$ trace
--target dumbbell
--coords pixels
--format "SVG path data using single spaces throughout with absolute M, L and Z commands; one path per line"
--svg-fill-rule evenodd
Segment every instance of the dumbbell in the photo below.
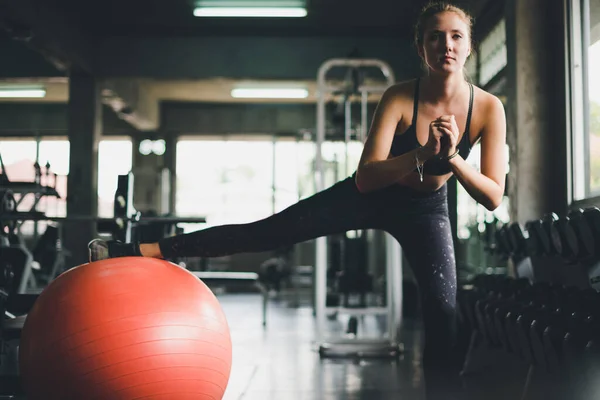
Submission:
M 557 248 L 553 239 L 552 232 L 553 232 L 552 227 L 555 222 L 559 220 L 558 214 L 551 212 L 553 213 L 548 213 L 543 216 L 542 221 L 542 229 L 544 234 L 549 240 L 549 250 L 548 255 L 552 256 L 560 254 L 563 248 Z
M 592 233 L 593 243 L 592 249 L 595 249 L 592 256 L 596 258 L 600 257 L 600 209 L 596 207 L 590 207 L 583 210 L 583 219 L 587 222 L 590 229 Z
M 588 330 L 593 329 L 594 313 L 597 313 L 599 294 L 594 290 L 589 288 L 582 290 L 574 290 L 570 296 L 566 298 L 565 304 L 561 306 L 555 318 L 548 322 L 547 326 L 544 331 L 542 339 L 547 361 L 551 370 L 556 371 L 559 369 L 569 368 L 568 363 L 573 361 L 573 355 L 574 345 L 579 348 L 574 350 L 579 353 L 592 335 Z M 572 341 L 574 334 L 576 341 Z M 581 335 L 585 336 L 582 341 Z
M 507 230 L 506 235 L 511 247 L 513 255 L 520 256 L 528 256 L 527 241 L 524 230 L 518 222 L 514 222 L 509 225 Z
M 514 321 L 514 316 L 521 312 L 530 302 L 527 297 L 527 295 L 518 294 L 513 298 L 508 300 L 504 303 L 497 306 L 493 312 L 493 323 L 499 340 L 507 351 L 512 352 L 518 355 L 521 355 L 521 350 L 515 333 L 513 321 Z
M 557 218 L 550 218 L 548 224 L 550 231 L 550 235 L 553 246 L 557 254 L 567 260 L 572 261 L 576 260 L 579 255 L 579 246 L 576 234 L 572 226 L 569 222 L 571 218 L 567 217 Z
M 501 228 L 496 231 L 495 235 L 497 246 L 497 250 L 499 254 L 505 257 L 509 257 L 512 253 L 512 246 L 508 238 L 508 225 L 504 224 Z
M 552 255 L 552 246 L 550 242 L 550 237 L 544 227 L 542 220 L 530 220 L 525 224 L 529 237 L 532 254 L 543 256 Z
M 515 305 L 515 296 L 517 296 L 521 288 L 530 283 L 525 279 L 513 279 L 505 277 L 499 283 L 496 289 L 490 292 L 486 298 L 479 300 L 476 304 L 475 310 L 478 321 L 478 325 L 486 340 L 490 345 L 508 347 L 507 341 L 503 326 L 499 327 L 496 323 L 496 314 L 498 309 L 506 310 Z
M 563 339 L 563 348 L 565 371 L 572 380 L 580 381 L 581 377 L 586 371 L 586 365 L 584 358 L 586 348 L 594 338 L 600 338 L 600 318 L 594 315 L 575 315 L 570 322 L 570 326 Z
M 591 227 L 589 219 L 589 212 L 587 217 L 583 209 L 576 209 L 569 212 L 568 217 L 568 224 L 575 234 L 578 247 L 577 259 L 582 260 L 588 259 L 594 255 L 595 251 L 594 234 Z

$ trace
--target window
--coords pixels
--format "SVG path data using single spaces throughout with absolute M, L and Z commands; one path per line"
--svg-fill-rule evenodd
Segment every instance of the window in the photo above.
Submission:
M 178 216 L 203 216 L 207 218 L 207 226 L 214 226 L 223 224 L 250 222 L 267 217 L 288 207 L 299 200 L 315 193 L 314 169 L 315 149 L 315 142 L 283 138 L 251 138 L 245 137 L 238 140 L 221 138 L 199 139 L 183 139 L 178 142 L 176 167 L 177 173 L 176 201 L 175 208 Z M 325 142 L 322 150 L 328 186 L 352 173 L 358 162 L 363 144 L 352 142 L 348 144 L 348 164 L 346 164 L 346 144 L 338 142 Z M 185 231 L 198 230 L 197 226 L 185 226 Z
M 61 198 L 49 197 L 42 197 L 37 205 L 36 210 L 45 212 L 49 216 L 55 216 L 62 217 L 66 215 L 67 175 L 68 177 L 70 164 L 69 160 L 70 144 L 68 140 L 47 138 L 39 141 L 39 149 L 36 140 L 31 138 L 0 141 L 0 154 L 6 169 L 5 173 L 11 181 L 24 181 L 33 182 L 35 178 L 35 170 L 34 165 L 36 158 L 42 168 L 40 181 L 42 185 L 55 186 Z M 127 140 L 105 140 L 100 142 L 99 149 L 98 187 L 99 203 L 99 216 L 106 217 L 113 217 L 113 199 L 116 188 L 118 174 L 125 174 L 130 171 L 132 166 L 131 141 Z M 20 211 L 30 210 L 35 201 L 34 195 L 26 195 L 18 207 Z M 46 163 L 50 163 L 50 175 L 46 175 Z
M 570 107 L 569 112 L 571 124 L 572 196 L 574 200 L 581 200 L 600 195 L 600 77 L 596 72 L 600 67 L 600 0 L 577 0 L 570 3 L 569 37 L 570 49 L 568 56 L 570 76 Z
M 479 50 L 480 55 L 479 78 L 479 85 L 484 86 L 490 82 L 507 64 L 506 30 L 505 20 L 503 18 L 482 41 Z
M 32 138 L 25 138 L 21 139 L 6 139 L 0 141 L 0 154 L 6 170 L 4 172 L 11 182 L 34 182 L 36 178 L 36 169 L 34 165 L 37 159 L 40 169 L 39 184 L 55 188 L 59 196 L 39 196 L 35 193 L 15 193 L 15 199 L 19 202 L 18 211 L 30 211 L 34 209 L 52 217 L 64 217 L 66 212 L 67 178 L 69 171 L 69 142 L 61 138 L 45 138 L 39 141 Z M 21 224 L 19 232 L 24 235 L 32 235 L 35 229 L 35 224 L 30 221 Z M 40 222 L 37 227 L 41 229 L 45 222 Z
M 205 216 L 209 226 L 231 223 L 243 223 L 262 218 L 272 214 L 273 158 L 272 142 L 268 140 L 244 141 L 218 140 L 182 140 L 178 142 L 176 167 L 177 175 L 175 208 L 179 216 Z
M 70 144 L 68 140 L 51 140 L 45 139 L 40 141 L 39 150 L 39 162 L 42 168 L 41 184 L 55 187 L 61 198 L 51 197 L 45 197 L 40 200 L 40 209 L 44 211 L 49 216 L 66 216 L 67 177 L 69 173 L 70 157 L 69 158 Z M 47 162 L 50 167 L 50 175 L 45 175 Z
M 351 175 L 357 167 L 361 154 L 364 145 L 359 141 L 350 141 L 346 143 L 338 141 L 336 142 L 324 142 L 322 148 L 322 153 L 325 176 L 325 188 Z
M 132 170 L 132 143 L 130 139 L 112 139 L 110 140 L 103 140 L 99 143 L 98 156 L 98 216 L 109 218 L 114 216 L 114 197 L 118 181 L 118 175 L 126 174 Z
M 315 147 L 314 143 L 291 140 L 280 140 L 275 143 L 273 178 L 274 182 L 274 201 L 273 212 L 278 212 L 297 202 L 301 198 L 314 194 L 313 163 Z
M 36 178 L 36 171 L 34 165 L 37 159 L 40 166 L 40 185 L 55 187 L 60 197 L 44 196 L 40 197 L 36 209 L 44 212 L 50 216 L 62 216 L 66 215 L 67 176 L 69 171 L 69 141 L 59 139 L 46 139 L 38 141 L 31 139 L 1 140 L 0 145 L 0 153 L 6 168 L 5 172 L 9 180 L 13 182 L 19 181 L 34 182 Z M 19 207 L 20 211 L 31 210 L 36 201 L 35 194 L 29 193 L 21 195 L 16 194 L 17 199 L 23 197 Z M 47 163 L 50 168 L 46 169 Z

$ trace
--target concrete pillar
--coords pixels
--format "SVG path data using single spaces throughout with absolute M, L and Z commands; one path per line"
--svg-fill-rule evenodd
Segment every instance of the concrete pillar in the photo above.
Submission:
M 177 161 L 177 153 L 176 149 L 178 137 L 175 133 L 170 133 L 172 134 L 167 135 L 165 139 L 166 143 L 165 162 L 166 167 L 170 170 L 170 186 L 168 210 L 169 214 L 176 214 L 175 206 L 176 202 L 176 193 L 177 171 L 176 167 Z
M 69 81 L 68 126 L 68 135 L 70 143 L 70 170 L 68 178 L 67 216 L 97 216 L 98 143 L 100 139 L 102 127 L 102 108 L 99 85 L 95 77 L 79 72 L 72 72 Z M 72 256 L 68 261 L 68 266 L 74 266 L 87 262 L 87 243 L 97 235 L 96 225 L 94 221 L 72 221 L 65 224 L 64 245 L 71 252 Z
M 565 42 L 563 0 L 506 0 L 507 49 L 508 55 L 507 78 L 507 95 L 508 143 L 510 147 L 510 172 L 508 182 L 511 220 L 522 222 L 539 217 L 548 212 L 564 213 L 567 208 L 567 157 L 565 77 Z

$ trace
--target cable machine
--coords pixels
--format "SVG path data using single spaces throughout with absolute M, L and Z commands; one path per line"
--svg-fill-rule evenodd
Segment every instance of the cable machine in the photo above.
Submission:
M 348 301 L 348 291 L 356 287 L 357 276 L 360 285 L 360 275 L 350 274 L 349 278 L 355 282 L 346 282 L 345 298 L 337 304 L 328 295 L 328 277 L 331 282 L 330 264 L 331 260 L 331 241 L 326 236 L 316 239 L 315 282 L 315 295 L 316 339 L 321 357 L 359 356 L 363 357 L 395 357 L 399 355 L 402 346 L 398 341 L 398 333 L 401 321 L 402 301 L 402 260 L 400 246 L 392 236 L 385 232 L 385 293 L 380 303 L 372 304 L 363 299 L 355 305 Z M 349 145 L 352 140 L 364 143 L 367 135 L 368 123 L 368 101 L 371 94 L 380 95 L 395 82 L 393 71 L 387 63 L 374 59 L 331 59 L 322 64 L 318 71 L 317 82 L 317 119 L 315 175 L 315 188 L 317 192 L 326 189 L 326 164 L 322 152 L 327 132 L 327 102 L 332 98 L 342 98 L 337 104 L 337 122 L 343 114 L 343 140 L 345 144 L 345 173 L 350 174 Z M 358 250 L 361 256 L 356 257 L 357 250 L 355 244 L 339 252 L 341 260 L 337 260 L 343 269 L 347 264 L 355 268 L 357 263 L 369 264 L 363 252 L 374 252 L 372 241 L 364 240 L 364 251 Z M 385 320 L 385 330 L 374 335 L 366 333 L 367 329 L 359 329 L 359 320 L 364 322 L 366 315 Z M 348 316 L 348 326 L 345 332 L 334 329 L 327 323 L 330 314 Z M 360 122 L 353 125 L 352 113 L 354 104 L 360 104 Z M 334 73 L 345 69 L 346 73 L 341 83 Z M 377 79 L 367 79 L 369 72 L 377 71 Z M 356 235 L 368 238 L 365 232 L 356 232 Z M 334 128 L 333 135 L 341 139 L 337 133 Z M 367 268 L 358 264 L 358 268 Z

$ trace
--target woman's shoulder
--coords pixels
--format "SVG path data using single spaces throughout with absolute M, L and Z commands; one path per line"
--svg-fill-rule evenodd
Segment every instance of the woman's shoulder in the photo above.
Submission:
M 415 88 L 418 81 L 418 77 L 414 79 L 406 80 L 397 82 L 390 86 L 387 90 L 392 92 L 396 94 L 410 94 L 411 98 L 414 93 Z
M 477 137 L 481 135 L 491 127 L 495 128 L 499 126 L 504 126 L 506 122 L 506 116 L 504 104 L 499 97 L 483 89 L 473 85 L 474 89 L 473 119 L 473 123 L 472 127 L 478 132 Z
M 401 81 L 395 83 L 387 88 L 383 94 L 383 98 L 389 102 L 391 101 L 395 103 L 402 102 L 408 100 L 412 101 L 414 96 L 417 79 L 413 79 L 409 80 Z
M 479 87 L 474 84 L 472 84 L 474 91 L 474 101 L 477 106 L 484 111 L 488 111 L 496 109 L 499 107 L 504 107 L 502 100 L 497 96 Z

